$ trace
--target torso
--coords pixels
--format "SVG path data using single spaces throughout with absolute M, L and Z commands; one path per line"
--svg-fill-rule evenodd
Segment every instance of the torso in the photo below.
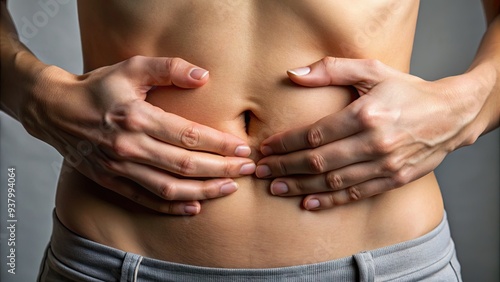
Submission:
M 210 71 L 210 81 L 197 90 L 181 90 L 174 88 L 159 88 L 148 96 L 148 101 L 168 111 L 245 139 L 256 150 L 262 140 L 274 133 L 311 123 L 346 106 L 353 98 L 349 90 L 341 87 L 306 88 L 291 84 L 287 78 L 285 70 L 309 64 L 325 56 L 374 58 L 402 71 L 408 72 L 419 1 L 378 0 L 332 1 L 321 0 L 307 1 L 226 0 L 208 1 L 196 0 L 182 1 L 150 0 L 146 1 L 116 0 L 105 1 L 85 0 L 78 3 L 85 67 L 86 71 L 121 61 L 135 55 L 179 57 Z M 347 256 L 363 250 L 372 249 L 412 239 L 427 233 L 438 224 L 444 213 L 438 185 L 432 173 L 403 187 L 366 200 L 320 212 L 309 212 L 300 207 L 302 197 L 282 198 L 269 195 L 269 181 L 250 176 L 237 179 L 240 189 L 230 196 L 202 202 L 202 211 L 199 215 L 187 217 L 158 214 L 132 204 L 73 171 L 64 176 L 58 187 L 57 214 L 67 227 L 84 237 L 113 247 L 159 259 L 189 264 L 218 267 L 259 268 L 293 265 L 324 261 Z M 250 121 L 246 127 L 244 112 L 250 112 Z M 262 156 L 255 152 L 252 156 L 256 161 Z

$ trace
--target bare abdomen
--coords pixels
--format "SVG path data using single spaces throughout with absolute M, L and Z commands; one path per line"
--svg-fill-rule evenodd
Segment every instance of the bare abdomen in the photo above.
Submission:
M 301 207 L 302 197 L 274 197 L 269 192 L 269 181 L 250 176 L 237 179 L 240 189 L 228 197 L 203 201 L 200 215 L 187 217 L 158 214 L 130 203 L 74 173 L 58 190 L 58 213 L 63 223 L 77 233 L 101 243 L 154 258 L 182 263 L 215 267 L 248 268 L 274 267 L 318 262 L 347 256 L 360 251 L 380 247 L 415 238 L 429 231 L 440 222 L 442 215 L 442 205 L 438 187 L 432 174 L 397 190 L 359 202 L 319 212 L 308 212 Z M 314 89 L 280 84 L 270 85 L 261 92 L 253 92 L 242 84 L 238 87 L 219 83 L 216 74 L 209 84 L 197 90 L 182 90 L 174 88 L 160 88 L 148 97 L 148 101 L 168 111 L 246 139 L 254 148 L 253 156 L 256 162 L 261 156 L 256 151 L 261 141 L 270 135 L 280 131 L 311 123 L 324 116 L 344 108 L 352 99 L 351 92 L 341 88 L 322 88 Z M 250 119 L 245 122 L 244 112 L 250 112 Z

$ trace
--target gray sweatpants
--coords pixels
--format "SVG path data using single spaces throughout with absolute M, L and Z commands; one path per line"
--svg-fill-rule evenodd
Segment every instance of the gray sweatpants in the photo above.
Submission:
M 445 216 L 439 226 L 429 233 L 417 239 L 374 250 L 361 252 L 349 257 L 319 263 L 286 267 L 259 269 L 235 269 L 202 267 L 175 263 L 153 259 L 115 249 L 80 237 L 63 226 L 54 213 L 53 232 L 42 263 L 39 275 L 39 281 L 174 281 L 178 282 L 189 281 L 307 281 L 461 281 L 460 266 L 456 256 L 454 244 L 451 238 L 447 221 Z

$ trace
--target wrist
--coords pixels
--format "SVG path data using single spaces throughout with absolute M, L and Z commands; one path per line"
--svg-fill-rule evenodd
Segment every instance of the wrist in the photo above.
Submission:
M 450 109 L 456 118 L 459 129 L 454 142 L 452 150 L 465 146 L 472 145 L 481 135 L 487 131 L 491 120 L 491 107 L 487 107 L 496 82 L 496 74 L 493 67 L 487 64 L 479 64 L 470 69 L 464 74 L 444 79 L 441 81 L 446 81 L 446 92 Z
M 3 52 L 2 57 L 2 74 L 1 78 L 2 100 L 2 110 L 20 121 L 20 116 L 26 102 L 29 101 L 32 93 L 31 89 L 33 88 L 37 72 L 40 72 L 43 68 L 43 64 L 39 61 L 29 51 L 23 50 L 13 52 Z
M 45 132 L 47 128 L 47 117 L 53 110 L 53 105 L 59 100 L 58 95 L 64 93 L 63 87 L 68 84 L 73 75 L 56 66 L 48 65 L 40 61 L 29 52 L 20 52 L 15 55 L 13 62 L 11 82 L 7 83 L 10 87 L 9 95 L 14 97 L 11 102 L 12 110 L 16 117 L 22 124 L 28 133 L 39 139 L 46 140 Z
M 468 82 L 472 85 L 470 96 L 472 94 L 478 106 L 479 110 L 476 114 L 471 126 L 472 134 L 475 138 L 474 140 L 498 126 L 500 116 L 499 115 L 498 105 L 500 105 L 499 97 L 498 68 L 489 61 L 488 61 L 477 65 L 470 69 L 465 75 L 469 76 Z

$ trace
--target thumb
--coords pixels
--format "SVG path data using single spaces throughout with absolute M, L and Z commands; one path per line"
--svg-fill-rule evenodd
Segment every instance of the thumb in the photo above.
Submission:
M 205 84 L 208 80 L 208 71 L 179 58 L 153 57 L 135 56 L 123 62 L 124 63 L 123 70 L 129 78 L 140 86 L 169 86 L 174 85 L 183 88 L 196 88 Z
M 287 71 L 288 75 L 293 82 L 304 86 L 315 87 L 332 85 L 339 86 L 347 86 L 351 85 L 355 87 L 359 90 L 365 93 L 388 76 L 391 69 L 384 64 L 377 60 L 363 59 L 350 59 L 342 58 L 326 57 L 308 66 L 290 70 Z

